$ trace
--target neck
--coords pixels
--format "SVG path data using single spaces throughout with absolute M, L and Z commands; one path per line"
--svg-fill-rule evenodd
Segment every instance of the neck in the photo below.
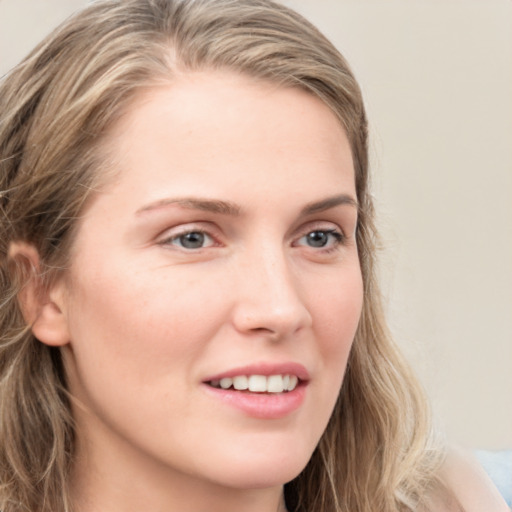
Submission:
M 87 482 L 82 481 L 74 483 L 72 490 L 72 501 L 77 512 L 95 512 L 99 510 L 103 512 L 137 512 L 144 510 L 155 512 L 168 512 L 172 510 L 187 510 L 187 512 L 203 512 L 207 510 L 211 512 L 286 512 L 282 491 L 274 492 L 267 490 L 239 490 L 238 492 L 218 486 L 199 485 L 196 483 L 184 486 L 179 484 L 176 480 L 172 481 L 164 488 L 156 486 L 153 481 L 149 486 L 147 481 L 123 481 L 119 487 L 119 478 L 112 474 L 109 479 L 89 478 Z
M 286 512 L 283 494 L 283 485 L 248 489 L 231 486 L 179 471 L 138 451 L 127 443 L 109 441 L 102 445 L 98 443 L 99 439 L 85 443 L 82 436 L 78 435 L 79 440 L 71 482 L 71 498 L 76 512 L 137 512 L 144 510 L 155 512 L 168 512 L 172 510 L 187 510 L 187 512 L 250 512 Z

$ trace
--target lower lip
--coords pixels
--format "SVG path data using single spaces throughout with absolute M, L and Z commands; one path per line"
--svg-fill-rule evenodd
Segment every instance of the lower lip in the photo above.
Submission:
M 218 399 L 227 404 L 242 411 L 249 416 L 260 419 L 279 419 L 287 416 L 299 408 L 305 399 L 306 389 L 306 383 L 301 383 L 292 391 L 281 393 L 255 393 L 244 391 L 238 391 L 231 389 L 227 390 L 220 388 L 215 388 L 205 384 L 204 385 L 206 391 Z

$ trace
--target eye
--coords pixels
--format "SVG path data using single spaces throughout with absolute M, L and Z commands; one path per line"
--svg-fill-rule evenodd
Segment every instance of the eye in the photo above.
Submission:
M 343 235 L 338 231 L 334 229 L 318 229 L 309 232 L 298 240 L 297 245 L 306 245 L 313 248 L 333 248 L 343 242 Z
M 181 248 L 191 250 L 205 248 L 214 245 L 214 239 L 204 231 L 196 230 L 193 230 L 175 235 L 166 239 L 161 243 L 164 245 L 170 245 L 177 246 Z

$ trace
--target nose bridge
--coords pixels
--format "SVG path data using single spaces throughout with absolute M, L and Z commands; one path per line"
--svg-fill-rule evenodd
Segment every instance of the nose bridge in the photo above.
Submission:
M 244 331 L 264 331 L 280 337 L 290 334 L 311 323 L 311 317 L 300 291 L 298 282 L 294 275 L 289 256 L 282 244 L 273 243 L 267 243 L 259 246 L 259 250 L 248 251 L 241 259 L 237 303 L 235 314 L 235 322 L 238 329 Z

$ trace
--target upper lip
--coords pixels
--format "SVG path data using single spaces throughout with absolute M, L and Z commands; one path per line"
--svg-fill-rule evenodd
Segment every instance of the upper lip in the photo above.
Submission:
M 230 377 L 231 378 L 243 375 L 261 375 L 265 376 L 276 375 L 294 375 L 298 377 L 300 381 L 305 381 L 309 380 L 309 373 L 304 365 L 295 362 L 275 363 L 267 363 L 263 362 L 244 366 L 236 367 L 207 377 L 203 382 L 208 382 Z

